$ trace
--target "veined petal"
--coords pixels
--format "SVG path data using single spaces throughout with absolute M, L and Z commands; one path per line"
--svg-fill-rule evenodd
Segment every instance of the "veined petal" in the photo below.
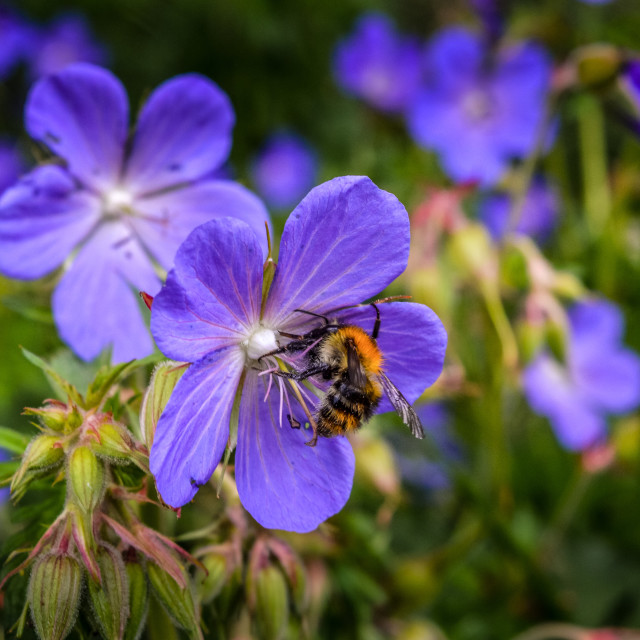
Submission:
M 124 183 L 137 195 L 147 193 L 200 178 L 220 166 L 228 155 L 231 145 L 231 136 L 235 118 L 231 104 L 227 96 L 214 82 L 199 74 L 187 74 L 170 79 L 158 87 L 151 95 L 143 108 L 139 117 L 131 154 L 127 163 Z
M 118 79 L 108 70 L 86 63 L 78 63 L 66 67 L 63 71 L 43 78 L 34 85 L 28 97 L 25 112 L 26 128 L 32 137 L 43 142 L 67 161 L 70 172 L 85 184 L 97 190 L 101 190 L 114 184 L 120 173 L 128 125 L 128 103 L 125 91 Z
M 298 323 L 301 315 L 291 313 L 297 308 L 318 313 L 347 304 L 356 304 L 378 293 L 406 268 L 409 249 L 409 219 L 405 208 L 393 195 L 378 188 L 369 178 L 348 176 L 336 178 L 313 189 L 303 200 L 289 217 L 283 231 L 277 270 L 265 308 L 265 321 L 279 328 Z
M 222 218 L 205 223 L 193 231 L 179 249 L 175 258 L 175 267 L 169 273 L 166 284 L 153 302 L 151 318 L 151 330 L 159 348 L 168 357 L 179 361 L 194 362 L 214 350 L 238 344 L 248 336 L 259 320 L 262 283 L 262 252 L 256 235 L 246 223 L 230 218 Z
M 273 388 L 265 403 L 266 380 L 251 370 L 247 376 L 241 400 L 235 466 L 236 483 L 243 506 L 263 527 L 300 532 L 309 532 L 343 507 L 350 495 L 354 470 L 354 456 L 349 441 L 345 437 L 319 438 L 315 448 L 305 444 L 311 437 L 310 430 L 291 428 L 284 415 L 281 426 L 279 420 L 279 399 L 277 391 Z M 295 417 L 304 424 L 304 413 L 296 401 L 290 397 L 290 405 Z M 282 413 L 289 413 L 286 405 Z
M 60 167 L 46 166 L 34 170 L 6 192 L 0 201 L 0 272 L 7 276 L 20 279 L 31 279 L 41 277 L 59 266 L 76 246 L 90 231 L 98 221 L 100 213 L 100 204 L 97 198 L 86 191 L 78 190 L 68 173 Z
M 427 387 L 434 383 L 442 372 L 447 342 L 447 333 L 438 316 L 428 307 L 421 304 L 406 302 L 392 302 L 378 305 L 381 321 L 377 343 L 383 355 L 383 369 L 387 376 L 402 393 L 410 404 L 415 402 Z M 339 314 L 340 322 L 359 325 L 371 334 L 376 316 L 374 307 L 366 306 L 345 311 Z M 386 396 L 383 396 L 377 412 L 382 413 L 394 410 Z
M 137 291 L 141 289 L 153 294 L 161 286 L 150 261 L 131 232 L 123 224 L 113 223 L 101 227 L 85 245 L 61 280 L 53 294 L 52 305 L 54 317 L 60 336 L 82 359 L 91 360 L 112 345 L 112 362 L 120 362 L 149 355 L 153 349 L 151 338 L 142 316 Z
M 131 222 L 148 249 L 167 270 L 172 267 L 177 249 L 193 229 L 212 219 L 227 216 L 236 218 L 245 222 L 251 227 L 257 236 L 265 257 L 267 252 L 265 222 L 269 221 L 269 215 L 261 200 L 245 187 L 232 181 L 208 180 L 176 189 L 153 196 L 137 199 L 134 205 L 136 211 L 143 217 L 134 217 Z
M 161 496 L 166 503 L 174 507 L 180 507 L 191 500 L 200 486 L 208 481 L 221 458 L 229 436 L 229 423 L 232 408 L 244 361 L 244 355 L 238 347 L 219 350 L 206 356 L 188 369 L 177 384 L 158 422 L 150 455 L 150 468 Z

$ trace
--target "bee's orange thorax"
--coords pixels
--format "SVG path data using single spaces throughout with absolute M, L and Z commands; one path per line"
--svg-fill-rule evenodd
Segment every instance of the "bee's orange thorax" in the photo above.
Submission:
M 365 332 L 362 328 L 356 326 L 348 325 L 341 328 L 334 334 L 330 337 L 337 343 L 344 344 L 347 339 L 351 339 L 354 343 L 364 369 L 368 375 L 377 375 L 381 373 L 383 358 L 381 353 L 374 339 Z

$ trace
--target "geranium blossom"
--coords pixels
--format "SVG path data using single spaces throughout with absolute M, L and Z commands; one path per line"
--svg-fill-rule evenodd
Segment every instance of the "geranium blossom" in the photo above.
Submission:
M 420 48 L 417 40 L 398 34 L 387 16 L 377 13 L 367 13 L 360 18 L 353 33 L 338 44 L 336 48 L 333 65 L 334 75 L 339 85 L 347 92 L 361 98 L 373 106 L 384 111 L 393 112 L 403 111 L 414 97 L 421 78 Z
M 195 230 L 177 252 L 175 266 L 152 306 L 151 329 L 159 349 L 171 359 L 193 363 L 178 383 L 158 423 L 149 463 L 164 501 L 175 507 L 186 504 L 210 477 L 221 458 L 230 436 L 230 416 L 238 388 L 241 383 L 234 475 L 242 504 L 262 526 L 306 532 L 342 508 L 350 494 L 354 465 L 353 451 L 346 437 L 320 438 L 314 447 L 304 445 L 312 437 L 308 430 L 291 428 L 285 414 L 295 416 L 303 425 L 318 399 L 305 385 L 272 375 L 278 365 L 273 357 L 259 359 L 288 340 L 285 334 L 303 334 L 323 321 L 296 310 L 325 314 L 344 323 L 358 324 L 371 333 L 376 315 L 369 305 L 336 312 L 337 308 L 360 303 L 377 294 L 406 268 L 409 248 L 409 220 L 405 209 L 394 196 L 377 188 L 367 177 L 342 177 L 314 188 L 293 212 L 285 225 L 274 280 L 262 304 L 263 258 L 256 235 L 246 224 L 235 220 L 209 222 Z M 380 304 L 381 326 L 378 341 L 387 375 L 411 403 L 441 374 L 447 335 L 437 316 L 427 306 L 406 302 Z M 382 399 L 379 412 L 393 410 L 387 398 Z M 283 363 L 295 368 L 300 364 L 281 353 Z M 322 381 L 310 380 L 322 388 Z
M 127 94 L 118 79 L 105 69 L 87 64 L 75 64 L 36 83 L 27 100 L 25 120 L 29 135 L 47 145 L 65 164 L 38 166 L 0 199 L 0 273 L 19 279 L 39 278 L 57 268 L 77 249 L 52 297 L 53 314 L 60 335 L 79 356 L 90 360 L 111 345 L 115 362 L 144 356 L 152 352 L 152 343 L 139 307 L 138 290 L 156 293 L 161 284 L 156 267 L 170 269 L 177 248 L 193 228 L 216 216 L 238 216 L 260 231 L 263 239 L 267 214 L 261 202 L 249 190 L 232 182 L 208 178 L 226 160 L 230 147 L 234 113 L 227 97 L 211 80 L 196 74 L 181 75 L 164 83 L 152 93 L 140 113 L 135 133 L 130 138 Z
M 559 442 L 568 450 L 582 450 L 599 443 L 607 434 L 606 420 L 607 414 L 619 414 L 631 411 L 640 405 L 640 359 L 636 353 L 620 345 L 624 327 L 624 319 L 619 309 L 611 303 L 601 300 L 577 304 L 569 312 L 570 325 L 565 366 L 544 351 L 524 370 L 523 383 L 526 396 L 534 411 L 549 418 Z
M 316 155 L 312 148 L 301 138 L 291 133 L 281 132 L 271 136 L 254 161 L 252 167 L 252 177 L 257 191 L 268 205 L 278 208 L 292 207 L 308 191 L 315 182 L 318 166 Z
M 486 186 L 496 184 L 512 159 L 525 157 L 534 149 L 545 115 L 545 108 L 551 77 L 551 63 L 544 49 L 532 43 L 521 43 L 500 49 L 493 57 L 480 36 L 462 28 L 452 27 L 440 31 L 429 43 L 426 55 L 427 80 L 409 111 L 408 122 L 410 132 L 417 143 L 439 153 L 444 170 L 457 182 L 475 180 Z

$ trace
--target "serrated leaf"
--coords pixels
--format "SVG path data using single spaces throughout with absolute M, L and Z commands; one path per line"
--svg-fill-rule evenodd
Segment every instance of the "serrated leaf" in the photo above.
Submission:
M 21 349 L 26 359 L 44 372 L 54 391 L 62 400 L 70 400 L 85 409 L 85 403 L 82 396 L 75 387 L 65 380 L 53 369 L 53 367 L 41 358 L 21 346 Z
M 148 365 L 157 362 L 161 356 L 158 354 L 153 354 L 145 358 L 115 365 L 102 367 L 98 372 L 94 380 L 89 386 L 87 394 L 87 407 L 94 407 L 99 405 L 112 387 L 119 381 L 137 369 Z
M 9 428 L 4 427 L 0 427 L 0 448 L 15 454 L 23 454 L 31 438 L 26 435 Z

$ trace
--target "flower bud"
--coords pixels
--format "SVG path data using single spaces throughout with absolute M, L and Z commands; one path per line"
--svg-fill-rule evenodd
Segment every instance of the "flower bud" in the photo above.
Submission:
M 384 495 L 393 496 L 399 495 L 400 487 L 400 480 L 393 455 L 389 446 L 380 438 L 376 438 L 368 436 L 358 443 L 356 451 L 356 474 Z
M 157 423 L 169 399 L 174 388 L 186 369 L 178 363 L 171 361 L 167 361 L 157 365 L 154 370 L 148 387 L 144 397 L 140 415 L 140 425 L 147 447 L 151 449 Z
M 492 274 L 494 253 L 488 232 L 483 225 L 472 223 L 456 231 L 451 237 L 449 248 L 453 260 L 467 276 L 476 277 Z
M 200 599 L 203 604 L 208 604 L 219 594 L 226 582 L 229 572 L 227 555 L 223 553 L 210 553 L 202 558 L 202 563 L 207 570 L 208 574 L 200 584 L 198 588 Z
M 104 468 L 102 464 L 88 446 L 79 446 L 74 449 L 69 457 L 68 466 L 68 476 L 70 492 L 74 500 L 82 510 L 88 513 L 94 510 L 99 503 L 102 496 L 104 484 Z
M 64 452 L 59 437 L 52 435 L 43 434 L 33 439 L 25 451 L 20 466 L 12 478 L 11 489 L 12 493 L 18 495 L 25 489 L 27 484 L 37 476 L 39 472 L 55 467 L 64 461 Z
M 75 406 L 70 408 L 68 405 L 58 400 L 47 400 L 45 406 L 38 408 L 25 408 L 23 414 L 36 416 L 44 427 L 56 432 L 71 431 L 78 427 L 82 422 L 82 417 Z
M 174 578 L 155 563 L 149 561 L 147 568 L 149 579 L 154 592 L 174 622 L 181 627 L 186 629 L 198 638 L 202 637 L 195 611 L 194 602 L 190 591 L 181 587 Z M 185 581 L 188 579 L 185 574 Z
M 623 66 L 624 59 L 621 51 L 613 45 L 601 43 L 596 43 L 578 48 L 572 56 L 572 61 L 575 66 L 576 76 L 579 83 L 587 88 L 600 89 L 612 86 Z
M 125 632 L 124 640 L 137 640 L 141 635 L 147 615 L 149 598 L 146 575 L 142 567 L 138 562 L 131 560 L 125 560 L 125 568 L 127 573 L 129 588 L 129 607 L 130 615 Z
M 38 559 L 33 567 L 28 588 L 28 597 L 36 630 L 41 640 L 61 640 L 66 637 L 73 627 L 77 614 L 80 599 L 82 583 L 82 570 L 78 562 L 73 558 L 67 555 L 61 555 L 53 552 Z
M 446 640 L 444 634 L 432 623 L 425 620 L 415 620 L 403 624 L 395 636 L 395 640 Z
M 107 459 L 114 464 L 127 464 L 135 461 L 140 457 L 140 453 L 136 448 L 132 437 L 128 430 L 123 426 L 114 422 L 105 421 L 97 424 L 91 432 L 94 437 L 91 441 L 90 446 L 94 453 Z
M 289 618 L 289 599 L 286 581 L 282 573 L 276 566 L 271 565 L 260 570 L 255 580 L 255 606 L 254 617 L 262 640 L 279 640 L 284 637 Z
M 129 587 L 127 573 L 120 553 L 110 545 L 104 544 L 98 549 L 97 557 L 101 576 L 101 584 L 89 579 L 89 593 L 93 609 L 103 636 L 106 640 L 120 640 L 124 637 L 125 627 L 129 614 Z
M 233 615 L 237 607 L 241 604 L 242 598 L 241 594 L 243 579 L 241 566 L 237 566 L 229 575 L 216 598 L 215 603 L 216 609 L 221 619 L 230 619 Z
M 524 321 L 518 325 L 517 332 L 519 348 L 524 363 L 528 363 L 535 357 L 545 344 L 546 327 L 543 323 Z

